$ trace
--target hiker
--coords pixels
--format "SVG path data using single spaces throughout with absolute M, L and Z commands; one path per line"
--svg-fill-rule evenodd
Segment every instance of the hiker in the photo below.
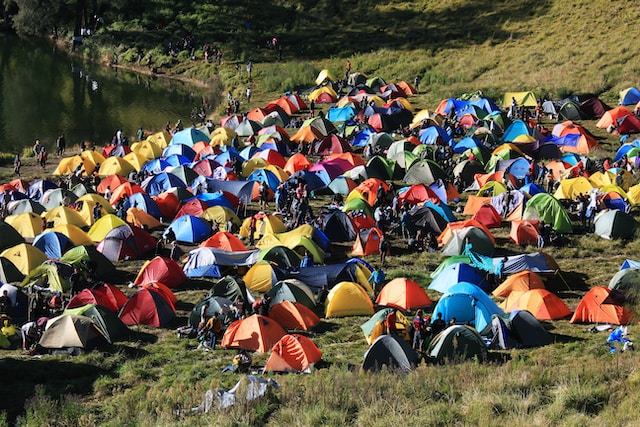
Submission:
M 252 94 L 252 91 L 250 87 L 247 87 L 246 92 L 246 96 L 247 104 L 250 103 L 251 98 Z
M 328 287 L 329 286 L 325 285 L 318 291 L 317 298 L 317 304 L 322 306 L 325 302 L 329 293 Z
M 424 344 L 425 327 L 425 323 L 423 317 L 423 313 L 422 309 L 418 309 L 415 316 L 413 320 L 413 333 L 412 348 L 417 351 L 422 351 Z
M 5 314 L 9 311 L 8 310 L 11 305 L 11 301 L 8 295 L 8 291 L 4 290 L 2 295 L 0 297 L 0 314 Z
M 380 266 L 377 266 L 370 276 L 368 280 L 369 283 L 372 283 L 375 297 L 378 295 L 384 286 L 386 278 L 384 273 Z
M 219 312 L 214 312 L 213 316 L 208 319 L 205 327 L 205 331 L 204 338 L 209 341 L 209 348 L 214 351 L 215 349 L 216 342 L 218 338 L 222 331 L 222 323 L 218 316 L 219 316 Z
M 414 86 L 416 90 L 416 92 L 419 92 L 419 88 L 421 80 L 420 76 L 416 76 L 414 79 Z
M 515 119 L 517 114 L 517 103 L 514 96 L 512 98 L 509 111 L 508 114 L 508 118 L 513 119 Z
M 223 373 L 226 372 L 249 373 L 251 369 L 252 363 L 252 358 L 250 354 L 247 350 L 242 349 L 235 355 L 232 361 L 232 365 L 225 367 L 222 371 Z
M 309 107 L 310 117 L 313 118 L 315 117 L 315 103 L 313 99 L 312 99 L 309 104 Z
M 101 205 L 98 203 L 96 203 L 93 208 L 92 213 L 94 223 L 98 221 L 101 217 L 102 216 Z
M 302 268 L 307 267 L 312 267 L 314 266 L 314 262 L 313 258 L 308 250 L 305 251 L 305 255 L 303 258 L 300 263 L 300 267 Z
M 13 167 L 14 165 L 14 172 L 19 178 L 20 176 L 21 161 L 19 155 L 20 154 L 16 154 L 14 158 Z
M 39 139 L 36 139 L 33 147 L 33 151 L 36 158 L 38 158 L 38 156 L 42 147 L 42 146 Z
M 392 335 L 397 334 L 397 327 L 396 323 L 397 321 L 397 317 L 396 310 L 392 309 L 387 315 L 385 319 L 385 328 L 387 335 Z
M 66 147 L 66 142 L 64 134 L 62 134 L 57 137 L 56 142 L 56 153 L 58 157 L 62 156 Z
M 82 279 L 79 268 L 77 266 L 73 268 L 73 272 L 69 278 L 71 295 L 72 297 L 78 294 L 84 287 L 82 281 Z
M 436 319 L 432 321 L 431 326 L 431 334 L 433 338 L 435 336 L 445 329 L 447 325 L 446 324 L 442 317 L 442 313 L 438 312 L 436 316 Z
M 268 204 L 268 187 L 264 181 L 260 180 L 258 185 L 259 203 L 260 210 L 264 210 L 267 208 Z
M 246 68 L 248 76 L 248 79 L 251 80 L 252 78 L 252 72 L 253 66 L 252 61 L 249 61 L 247 64 Z
M 38 153 L 38 161 L 40 165 L 44 170 L 48 158 L 48 154 L 46 148 L 47 147 L 41 146 Z
M 391 251 L 391 244 L 388 238 L 383 234 L 382 238 L 381 238 L 379 246 L 380 256 L 380 263 L 383 268 L 384 266 L 387 255 L 390 255 Z

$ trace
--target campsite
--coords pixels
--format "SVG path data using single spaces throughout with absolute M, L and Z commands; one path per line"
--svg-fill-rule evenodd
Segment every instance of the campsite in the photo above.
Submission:
M 212 128 L 201 123 L 144 130 L 143 137 L 123 134 L 115 123 L 113 141 L 98 141 L 93 150 L 73 145 L 41 167 L 29 141 L 18 177 L 9 166 L 1 166 L 0 281 L 14 326 L 4 323 L 0 337 L 0 378 L 7 391 L 2 397 L 0 425 L 379 425 L 392 423 L 438 425 L 541 424 L 574 425 L 635 424 L 638 389 L 637 356 L 632 343 L 638 331 L 637 291 L 640 265 L 636 226 L 640 201 L 638 166 L 640 91 L 626 80 L 594 97 L 577 84 L 561 96 L 524 82 L 501 88 L 476 82 L 473 91 L 424 79 L 419 90 L 413 76 L 367 65 L 353 56 L 343 82 L 344 57 L 310 61 L 314 76 L 305 75 L 292 93 L 259 88 L 238 114 L 226 114 L 225 101 L 211 112 Z M 434 319 L 441 313 L 446 323 L 416 351 L 414 320 L 417 311 Z M 254 82 L 269 83 L 261 62 L 255 61 Z M 386 276 L 380 286 L 372 276 L 380 265 Z M 33 320 L 24 344 L 20 325 Z

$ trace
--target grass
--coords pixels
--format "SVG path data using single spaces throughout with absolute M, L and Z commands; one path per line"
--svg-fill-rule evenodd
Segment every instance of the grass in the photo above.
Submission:
M 585 326 L 570 324 L 565 320 L 544 323 L 556 337 L 556 343 L 542 348 L 493 352 L 490 362 L 439 366 L 422 365 L 408 375 L 359 373 L 359 366 L 367 346 L 359 327 L 365 317 L 326 320 L 321 330 L 308 333 L 322 351 L 327 367 L 308 375 L 275 375 L 282 389 L 264 399 L 204 415 L 189 412 L 201 403 L 206 389 L 231 388 L 240 377 L 219 372 L 233 358 L 234 351 L 200 352 L 193 340 L 179 340 L 172 328 L 184 324 L 190 308 L 206 294 L 211 283 L 193 281 L 177 292 L 180 302 L 177 320 L 165 329 L 136 328 L 135 339 L 73 358 L 48 356 L 38 359 L 22 356 L 19 351 L 1 351 L 0 373 L 6 393 L 0 406 L 7 416 L 0 424 L 35 425 L 305 425 L 524 425 L 634 425 L 638 417 L 640 382 L 637 353 L 609 354 L 604 335 L 588 333 Z M 120 65 L 200 81 L 241 97 L 248 83 L 254 87 L 252 106 L 261 106 L 284 91 L 311 86 L 319 70 L 326 68 L 339 77 L 348 57 L 354 70 L 396 81 L 422 76 L 421 94 L 410 101 L 419 108 L 434 108 L 441 99 L 477 90 L 499 101 L 506 90 L 532 90 L 540 97 L 560 98 L 573 93 L 595 93 L 612 106 L 617 103 L 618 90 L 639 84 L 639 68 L 628 38 L 639 14 L 633 1 L 615 3 L 548 0 L 534 4 L 520 0 L 500 4 L 465 0 L 332 3 L 327 1 L 300 3 L 271 2 L 258 8 L 252 0 L 237 6 L 226 1 L 196 5 L 155 0 L 148 11 L 111 16 L 107 28 L 85 42 L 78 53 L 108 63 L 117 52 Z M 560 264 L 563 279 L 555 276 L 546 283 L 574 310 L 583 293 L 592 286 L 606 286 L 625 258 L 636 258 L 640 248 L 639 240 L 610 242 L 587 235 L 574 235 L 563 248 L 544 248 Z M 387 277 L 409 277 L 426 286 L 429 274 L 443 259 L 438 253 L 417 255 L 400 250 L 404 242 L 396 238 L 387 269 Z M 173 59 L 165 54 L 166 43 L 197 29 L 198 42 L 220 46 L 224 53 L 222 65 L 204 64 L 199 48 L 194 62 L 184 53 Z M 610 156 L 618 146 L 615 138 L 586 121 L 585 126 L 598 137 L 604 149 L 594 157 Z M 34 158 L 23 152 L 23 177 L 32 181 L 53 170 L 53 158 L 44 172 L 36 166 Z M 508 241 L 508 228 L 495 230 L 500 255 L 523 251 Z M 283 61 L 276 61 L 275 52 L 262 48 L 264 39 L 277 34 L 284 46 Z M 117 268 L 133 276 L 143 261 L 119 262 Z M 254 63 L 254 80 L 249 83 L 243 67 L 250 58 Z M 0 166 L 0 181 L 13 179 L 10 166 Z M 244 30 L 244 20 L 250 15 L 253 30 Z M 267 355 L 255 355 L 255 364 L 264 364 Z M 636 325 L 630 327 L 631 337 L 639 332 Z M 138 65 L 138 49 L 143 51 Z

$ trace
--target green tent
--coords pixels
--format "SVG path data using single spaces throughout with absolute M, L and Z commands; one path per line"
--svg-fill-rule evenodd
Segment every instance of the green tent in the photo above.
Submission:
M 441 178 L 444 182 L 449 179 L 447 175 L 436 162 L 426 159 L 424 160 L 418 161 L 412 164 L 410 168 L 408 169 L 404 178 L 404 182 L 408 184 L 422 184 L 429 185 Z
M 296 279 L 287 279 L 277 282 L 266 294 L 272 299 L 271 306 L 272 306 L 283 301 L 297 302 L 312 310 L 315 309 L 316 304 L 313 293 L 307 285 L 301 281 Z
M 126 338 L 130 332 L 127 326 L 118 318 L 116 314 L 99 305 L 91 304 L 86 304 L 88 305 L 70 309 L 66 309 L 63 313 L 63 315 L 80 315 L 85 316 L 91 319 L 98 330 L 102 333 L 109 343 L 111 343 Z
M 286 246 L 278 245 L 263 249 L 260 250 L 258 259 L 268 261 L 274 263 L 280 267 L 286 268 L 295 267 L 299 267 L 301 259 L 296 252 Z
M 585 119 L 585 115 L 581 108 L 576 102 L 570 100 L 563 103 L 558 111 L 558 118 L 560 121 L 567 120 L 571 120 L 573 121 Z
M 454 325 L 444 330 L 434 337 L 429 346 L 428 353 L 433 360 L 440 363 L 461 361 L 463 360 L 477 358 L 482 361 L 486 359 L 487 355 L 487 349 L 480 335 L 473 328 L 462 325 Z
M 473 252 L 488 256 L 492 256 L 494 253 L 494 245 L 490 238 L 483 230 L 478 227 L 469 226 L 461 229 L 453 230 L 452 236 L 442 249 L 442 254 L 447 256 L 462 255 L 464 252 L 466 242 L 470 243 Z
M 429 275 L 432 279 L 436 277 L 439 273 L 447 267 L 452 264 L 463 262 L 467 264 L 472 264 L 468 256 L 463 254 L 464 255 L 455 255 L 444 259 L 434 271 Z
M 568 214 L 557 199 L 546 193 L 540 193 L 535 195 L 528 201 L 522 217 L 523 220 L 540 220 L 547 224 L 550 224 L 554 230 L 560 233 L 573 233 L 572 225 Z
M 15 265 L 8 259 L 4 257 L 0 257 L 0 282 L 4 283 L 21 282 L 25 279 L 25 275 L 19 271 Z
M 408 372 L 414 368 L 419 361 L 419 357 L 407 342 L 395 334 L 389 335 L 381 335 L 373 342 L 365 354 L 362 369 L 366 371 L 380 371 L 384 366 L 391 371 Z
M 65 253 L 60 259 L 61 262 L 67 263 L 75 266 L 84 267 L 85 264 L 91 261 L 95 263 L 96 267 L 96 273 L 99 278 L 106 278 L 115 271 L 115 268 L 109 259 L 108 259 L 93 246 L 88 245 L 86 246 L 76 246 Z
M 206 311 L 206 315 L 211 317 L 216 313 L 218 313 L 218 318 L 223 319 L 230 312 L 230 308 L 233 303 L 232 301 L 226 298 L 218 296 L 207 296 L 196 304 L 189 314 L 189 325 L 193 327 L 198 327 L 201 317 L 201 311 L 203 306 L 208 302 L 209 306 Z
M 616 209 L 603 211 L 597 215 L 594 221 L 595 234 L 606 239 L 627 238 L 633 238 L 635 231 L 636 223 L 633 217 L 626 213 Z
M 618 271 L 609 282 L 608 288 L 614 290 L 627 290 L 640 291 L 640 270 L 638 269 L 629 268 Z
M 373 156 L 368 162 L 366 166 L 367 176 L 370 178 L 378 178 L 384 181 L 388 180 L 393 178 L 394 176 L 396 161 L 385 158 L 381 156 Z
M 22 282 L 20 286 L 27 287 L 35 285 L 61 292 L 67 292 L 70 288 L 70 284 L 67 278 L 64 277 L 58 270 L 58 264 L 61 268 L 65 268 L 63 264 L 47 263 L 38 266 L 29 272 L 29 273 Z M 72 273 L 69 270 L 67 277 Z M 67 264 L 66 268 L 71 269 Z
M 253 303 L 253 298 L 250 299 L 244 282 L 238 280 L 232 276 L 225 276 L 218 281 L 209 291 L 209 296 L 220 296 L 232 301 L 235 301 L 239 296 L 247 304 Z
M 350 200 L 346 202 L 343 208 L 343 212 L 348 212 L 354 210 L 362 210 L 370 217 L 374 216 L 369 205 L 366 201 L 358 197 L 355 197 Z

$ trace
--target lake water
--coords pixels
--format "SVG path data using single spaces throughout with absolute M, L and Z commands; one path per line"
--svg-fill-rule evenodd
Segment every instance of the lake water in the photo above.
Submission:
M 82 61 L 47 43 L 24 41 L 8 36 L 0 36 L 0 152 L 21 152 L 23 147 L 33 145 L 35 139 L 40 139 L 52 152 L 57 135 L 64 132 L 68 147 L 85 140 L 92 141 L 99 145 L 103 145 L 110 141 L 118 128 L 122 128 L 125 135 L 133 136 L 140 126 L 150 130 L 162 129 L 168 120 L 173 124 L 180 118 L 186 126 L 191 123 L 190 114 L 193 108 L 202 106 L 202 96 L 211 104 L 220 94 L 206 93 L 212 91 L 205 88 L 196 88 L 182 82 L 142 75 Z

